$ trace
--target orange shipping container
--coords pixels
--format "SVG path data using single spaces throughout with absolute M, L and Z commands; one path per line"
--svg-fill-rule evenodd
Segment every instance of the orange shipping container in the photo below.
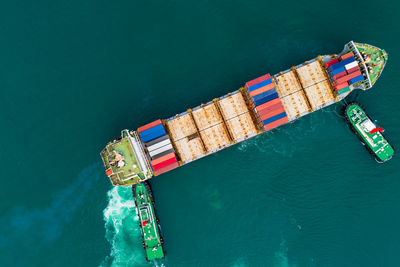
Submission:
M 155 121 L 140 127 L 139 127 L 137 131 L 140 132 L 142 132 L 149 129 L 162 123 L 160 119 Z
M 273 110 L 277 109 L 284 106 L 282 106 L 282 103 L 281 103 L 277 103 L 275 104 L 265 108 L 259 112 L 257 114 L 259 118 L 260 118 L 264 115 L 272 111 Z
M 354 57 L 354 55 L 352 51 L 350 51 L 350 52 L 345 54 L 340 57 L 340 60 L 342 60 L 352 57 Z
M 288 122 L 288 118 L 287 117 L 283 117 L 285 118 L 282 118 L 271 123 L 264 125 L 263 129 L 267 131 L 277 127 Z
M 260 105 L 256 107 L 257 112 L 261 112 L 264 109 L 278 103 L 281 103 L 281 101 L 279 97 L 270 101 Z
M 274 88 L 274 84 L 272 83 L 271 83 L 267 85 L 255 90 L 250 92 L 249 95 L 251 97 L 252 97 L 267 91 L 273 88 Z
M 281 113 L 286 111 L 284 110 L 283 106 L 280 107 L 276 108 L 277 109 L 272 110 L 265 114 L 261 117 L 261 121 L 263 121 L 276 115 L 277 115 Z
M 176 168 L 179 166 L 178 162 L 174 162 L 176 163 L 173 163 L 164 167 L 154 171 L 155 175 L 159 175 L 166 172 Z
M 151 161 L 151 165 L 153 165 L 153 166 L 160 163 L 172 158 L 175 157 L 175 153 L 172 152 L 156 159 Z

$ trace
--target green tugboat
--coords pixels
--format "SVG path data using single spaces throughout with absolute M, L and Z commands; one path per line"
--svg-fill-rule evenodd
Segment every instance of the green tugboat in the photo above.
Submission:
M 358 103 L 351 103 L 346 106 L 345 113 L 345 118 L 349 123 L 352 130 L 357 134 L 368 150 L 375 158 L 378 162 L 382 163 L 387 161 L 391 159 L 394 153 L 394 149 L 393 148 L 384 137 L 381 132 L 384 130 L 380 127 L 377 127 L 368 116 Z
M 157 218 L 156 217 L 153 205 L 154 203 L 153 198 L 149 184 L 145 182 L 132 186 L 133 195 L 139 217 L 143 238 L 143 246 L 145 250 L 146 256 L 146 260 L 150 261 L 164 258 L 165 254 L 162 246 L 163 240 L 161 236 Z

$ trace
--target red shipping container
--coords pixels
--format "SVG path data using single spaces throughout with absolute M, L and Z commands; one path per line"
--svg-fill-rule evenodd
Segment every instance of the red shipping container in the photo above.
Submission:
M 264 130 L 266 130 L 267 131 L 277 127 L 286 123 L 289 121 L 287 117 L 285 117 L 270 123 L 263 126 Z
M 347 71 L 348 74 L 358 71 L 360 71 L 360 70 L 359 66 L 355 66 L 357 67 L 354 67 L 348 70 Z
M 175 153 L 173 152 L 172 152 L 168 154 L 163 156 L 151 161 L 151 165 L 153 166 L 160 163 L 165 161 L 171 158 L 175 157 Z
M 348 72 L 344 71 L 342 72 L 337 74 L 333 76 L 333 79 L 336 80 L 339 78 L 343 77 L 348 74 L 346 73 Z
M 140 132 L 142 132 L 153 127 L 158 125 L 162 123 L 160 119 L 155 121 L 140 127 L 139 127 L 137 131 Z
M 268 74 L 270 73 L 266 74 L 253 80 L 249 81 L 245 84 L 246 89 L 247 88 L 251 86 L 259 83 L 270 78 L 270 74 Z
M 166 172 L 176 168 L 179 166 L 178 162 L 174 162 L 176 163 L 173 163 L 169 165 L 154 171 L 155 176 L 156 175 L 159 175 Z
M 339 84 L 335 86 L 334 87 L 336 91 L 337 91 L 344 88 L 348 86 L 348 82 L 346 80 L 346 82 Z
M 265 108 L 259 112 L 257 114 L 260 119 L 263 115 L 264 115 L 272 111 L 273 110 L 277 109 L 281 107 L 283 107 L 281 103 L 277 103 L 275 104 Z
M 342 60 L 352 57 L 354 57 L 354 55 L 352 51 L 350 51 L 350 52 L 345 54 L 340 57 L 340 60 Z
M 252 97 L 269 90 L 273 88 L 274 88 L 274 84 L 272 83 L 269 84 L 253 91 L 249 92 L 249 96 Z
M 153 169 L 156 170 L 160 169 L 175 162 L 177 162 L 177 160 L 174 156 L 174 158 L 172 158 L 160 163 L 153 166 Z
M 341 84 L 347 81 L 360 75 L 361 75 L 361 72 L 359 71 L 358 71 L 348 74 L 347 75 L 336 80 L 334 84 L 337 85 Z
M 284 112 L 286 111 L 284 110 L 283 106 L 277 108 L 273 110 L 272 110 L 265 114 L 261 117 L 261 121 L 263 121 L 274 116 Z
M 339 61 L 336 57 L 336 59 L 330 61 L 325 64 L 325 68 L 331 67 L 330 66 L 335 64 L 339 62 Z
M 277 103 L 281 103 L 281 101 L 279 97 L 277 98 L 260 105 L 256 107 L 257 113 L 257 114 L 263 110 L 264 109 L 273 105 Z

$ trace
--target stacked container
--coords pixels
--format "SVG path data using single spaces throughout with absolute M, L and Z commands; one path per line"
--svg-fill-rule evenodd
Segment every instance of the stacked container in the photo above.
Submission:
M 338 95 L 349 91 L 350 90 L 349 86 L 356 83 L 365 80 L 361 72 L 357 62 L 352 51 L 340 56 L 340 57 L 326 63 L 325 66 L 326 67 L 331 80 L 336 91 Z
M 158 175 L 173 169 L 179 166 L 174 150 L 169 137 L 165 130 L 161 120 L 157 120 L 141 127 L 139 127 L 137 131 L 148 152 L 148 153 L 151 158 L 151 163 L 155 175 Z
M 270 74 L 267 74 L 246 83 L 246 92 L 250 101 L 254 106 L 254 111 L 257 117 L 261 123 L 264 131 L 270 130 L 283 124 L 289 122 L 283 106 L 271 78 Z

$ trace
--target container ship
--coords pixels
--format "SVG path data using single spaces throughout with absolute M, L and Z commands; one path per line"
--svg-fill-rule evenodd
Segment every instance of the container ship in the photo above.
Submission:
M 382 127 L 377 127 L 361 107 L 358 103 L 351 103 L 346 106 L 344 115 L 352 130 L 360 139 L 369 151 L 375 158 L 379 163 L 385 162 L 391 159 L 394 153 L 394 149 L 393 148 L 384 137 L 382 133 L 383 130 Z
M 147 182 L 142 182 L 144 183 L 139 183 L 132 186 L 133 196 L 135 203 L 140 222 L 140 226 L 143 238 L 143 246 L 145 250 L 146 260 L 150 261 L 158 259 L 161 259 L 165 257 L 165 253 L 162 246 L 163 240 L 161 236 L 158 221 L 156 217 L 154 207 L 153 208 L 154 201 L 151 189 Z
M 104 150 L 100 153 L 106 170 L 106 174 L 114 185 L 121 186 L 133 185 L 162 174 L 216 152 L 269 131 L 284 124 L 290 123 L 304 116 L 340 101 L 350 94 L 355 89 L 367 90 L 371 88 L 380 76 L 388 59 L 388 54 L 382 49 L 366 44 L 349 41 L 340 54 L 322 55 L 274 75 L 266 74 L 245 83 L 244 87 L 208 102 L 166 119 L 159 119 L 140 127 L 136 130 L 123 130 L 120 137 L 108 143 Z

